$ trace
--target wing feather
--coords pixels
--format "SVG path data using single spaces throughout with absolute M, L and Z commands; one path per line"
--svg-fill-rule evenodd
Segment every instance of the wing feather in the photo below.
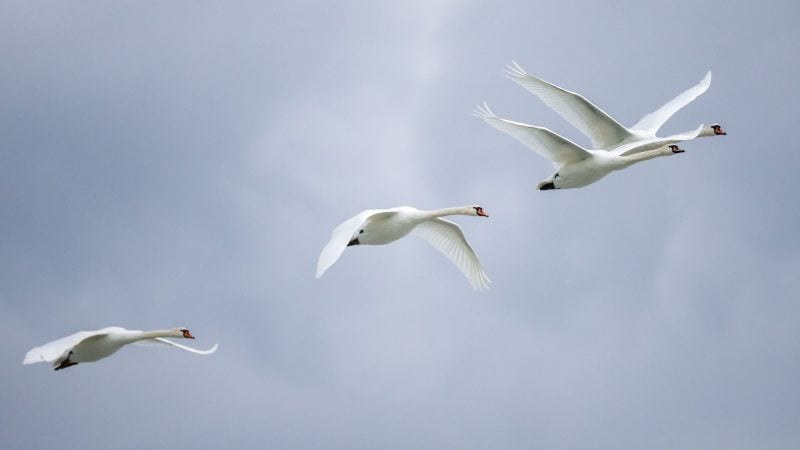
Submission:
M 479 290 L 487 289 L 491 281 L 482 269 L 479 259 L 467 241 L 461 229 L 457 224 L 441 218 L 437 218 L 423 222 L 416 226 L 411 233 L 425 240 L 454 263 L 467 278 L 474 289 Z
M 478 106 L 474 112 L 475 115 L 494 127 L 510 135 L 540 155 L 548 159 L 558 168 L 566 164 L 582 160 L 590 157 L 591 153 L 582 147 L 548 129 L 500 118 L 495 115 L 485 103 Z
M 136 342 L 135 344 L 140 345 L 144 345 L 153 344 L 157 346 L 168 346 L 174 347 L 197 354 L 205 355 L 214 353 L 218 347 L 218 343 L 208 350 L 199 350 L 191 347 L 176 343 L 170 340 L 164 338 L 156 337 L 157 338 L 148 339 Z
M 512 65 L 507 66 L 507 73 L 510 78 L 538 97 L 547 105 L 582 133 L 591 139 L 594 149 L 608 149 L 616 146 L 632 136 L 631 131 L 622 125 L 598 107 L 579 94 L 562 88 L 529 74 L 516 63 L 512 61 Z
M 657 110 L 646 115 L 631 128 L 637 130 L 654 135 L 663 124 L 673 115 L 679 110 L 701 95 L 709 88 L 711 80 L 711 73 L 709 70 L 704 78 L 696 85 L 683 92 Z
M 327 269 L 336 262 L 354 235 L 363 224 L 371 217 L 377 214 L 396 214 L 396 211 L 389 211 L 381 209 L 376 209 L 372 210 L 366 210 L 347 220 L 338 225 L 333 231 L 329 241 L 323 249 L 318 259 L 316 278 L 320 278 Z

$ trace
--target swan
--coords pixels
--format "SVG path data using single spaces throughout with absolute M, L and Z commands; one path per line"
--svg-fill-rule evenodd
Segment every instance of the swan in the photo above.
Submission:
M 656 138 L 656 132 L 674 113 L 688 104 L 708 89 L 711 79 L 710 70 L 699 83 L 680 94 L 655 111 L 646 115 L 630 128 L 625 127 L 581 95 L 559 87 L 529 74 L 516 63 L 512 61 L 512 65 L 507 66 L 507 76 L 538 97 L 571 124 L 592 140 L 593 149 L 611 149 L 626 144 L 648 139 Z M 701 129 L 698 137 L 726 135 L 720 124 L 715 123 Z
M 81 331 L 32 349 L 28 351 L 23 361 L 23 365 L 41 362 L 52 362 L 55 370 L 64 369 L 85 362 L 94 362 L 107 357 L 111 355 L 127 344 L 136 343 L 154 343 L 158 345 L 166 345 L 176 347 L 191 352 L 204 355 L 214 353 L 219 345 L 215 344 L 211 349 L 203 351 L 178 344 L 163 338 L 172 337 L 194 339 L 193 335 L 185 328 L 149 331 L 128 330 L 120 327 L 109 327 L 93 331 Z
M 475 109 L 475 114 L 494 127 L 507 133 L 552 162 L 556 169 L 555 173 L 537 185 L 538 190 L 547 190 L 583 187 L 597 181 L 613 171 L 625 168 L 635 163 L 661 156 L 666 156 L 684 152 L 674 143 L 695 138 L 703 130 L 703 125 L 692 131 L 664 138 L 650 138 L 619 146 L 610 151 L 586 149 L 548 129 L 500 118 L 495 115 L 485 103 Z
M 485 289 L 491 281 L 484 272 L 475 253 L 467 241 L 461 228 L 456 224 L 442 218 L 442 216 L 461 215 L 489 217 L 481 206 L 471 205 L 426 211 L 407 206 L 385 209 L 374 209 L 366 210 L 343 222 L 333 230 L 330 240 L 323 249 L 318 260 L 316 278 L 320 278 L 325 271 L 336 262 L 346 247 L 358 245 L 384 245 L 395 241 L 410 233 L 422 238 L 447 257 L 461 270 L 475 290 Z

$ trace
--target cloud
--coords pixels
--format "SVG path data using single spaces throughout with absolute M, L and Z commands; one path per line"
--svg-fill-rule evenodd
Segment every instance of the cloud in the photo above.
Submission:
M 792 108 L 797 68 L 785 54 L 792 35 L 790 4 L 764 12 L 747 6 L 707 5 L 709 13 L 687 17 L 682 6 L 625 8 L 625 15 L 578 3 L 484 5 L 446 1 L 403 4 L 349 2 L 120 7 L 6 4 L 0 43 L 7 69 L 1 75 L 4 148 L 0 174 L 3 246 L 0 255 L 0 354 L 9 364 L 0 377 L 0 447 L 174 448 L 371 448 L 526 447 L 563 448 L 788 448 L 799 440 L 791 419 L 796 411 L 798 256 L 792 134 Z M 581 92 L 629 124 L 712 69 L 712 88 L 667 124 L 672 131 L 715 120 L 726 126 L 729 136 L 692 142 L 684 155 L 656 160 L 610 176 L 586 189 L 543 193 L 533 187 L 553 170 L 545 160 L 470 115 L 471 107 L 484 99 L 511 118 L 544 125 L 577 140 L 583 138 L 534 97 L 502 77 L 503 65 L 514 59 L 544 77 Z M 429 209 L 480 202 L 490 219 L 457 218 L 494 282 L 489 291 L 474 293 L 459 271 L 421 240 L 410 238 L 385 246 L 349 249 L 322 279 L 314 280 L 315 260 L 334 226 L 362 209 L 409 205 Z M 207 358 L 161 349 L 128 348 L 108 360 L 60 371 L 18 364 L 29 348 L 76 331 L 111 325 L 145 329 L 187 325 L 202 343 L 220 342 L 219 352 Z M 565 28 L 564 16 L 586 27 Z

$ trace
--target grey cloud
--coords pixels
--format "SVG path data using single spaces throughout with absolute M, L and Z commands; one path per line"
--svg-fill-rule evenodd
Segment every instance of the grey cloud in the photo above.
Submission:
M 124 5 L 15 2 L 2 6 L 0 33 L 1 154 L 0 352 L 7 364 L 0 377 L 0 447 L 5 448 L 630 448 L 795 448 L 800 440 L 796 422 L 798 249 L 795 200 L 797 89 L 795 4 L 745 5 L 711 2 L 589 4 L 581 1 L 491 4 L 445 1 L 397 5 L 379 2 Z M 585 95 L 629 125 L 713 70 L 711 89 L 668 121 L 665 133 L 720 121 L 730 134 L 685 144 L 687 153 L 646 163 L 579 190 L 543 193 L 533 188 L 552 169 L 548 162 L 469 114 L 484 99 L 501 115 L 546 126 L 583 144 L 585 139 L 534 97 L 502 76 L 503 67 L 513 59 L 532 72 Z M 408 205 L 431 208 L 479 202 L 491 219 L 457 218 L 494 282 L 488 292 L 474 293 L 462 275 L 424 242 L 410 238 L 382 247 L 349 249 L 321 279 L 314 280 L 315 260 L 334 226 L 362 209 Z M 202 345 L 220 342 L 219 352 L 208 358 L 160 349 L 130 348 L 107 360 L 55 373 L 44 365 L 20 366 L 26 350 L 71 332 L 113 325 L 142 329 L 187 325 Z

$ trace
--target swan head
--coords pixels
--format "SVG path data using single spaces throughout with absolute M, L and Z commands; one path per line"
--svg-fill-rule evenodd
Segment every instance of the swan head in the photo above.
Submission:
M 195 339 L 195 337 L 191 334 L 189 330 L 185 328 L 179 328 L 175 330 L 179 333 L 179 335 L 175 337 L 182 337 L 188 339 Z
M 705 137 L 725 135 L 727 134 L 719 123 L 715 123 L 710 125 L 703 128 L 698 136 L 701 137 Z
M 674 145 L 669 145 L 668 147 L 673 154 L 676 154 L 685 152 L 686 151 L 678 147 L 678 145 L 672 144 Z
M 480 216 L 485 217 L 489 217 L 489 216 L 484 210 L 481 206 L 476 205 L 468 207 L 470 208 L 470 215 Z

